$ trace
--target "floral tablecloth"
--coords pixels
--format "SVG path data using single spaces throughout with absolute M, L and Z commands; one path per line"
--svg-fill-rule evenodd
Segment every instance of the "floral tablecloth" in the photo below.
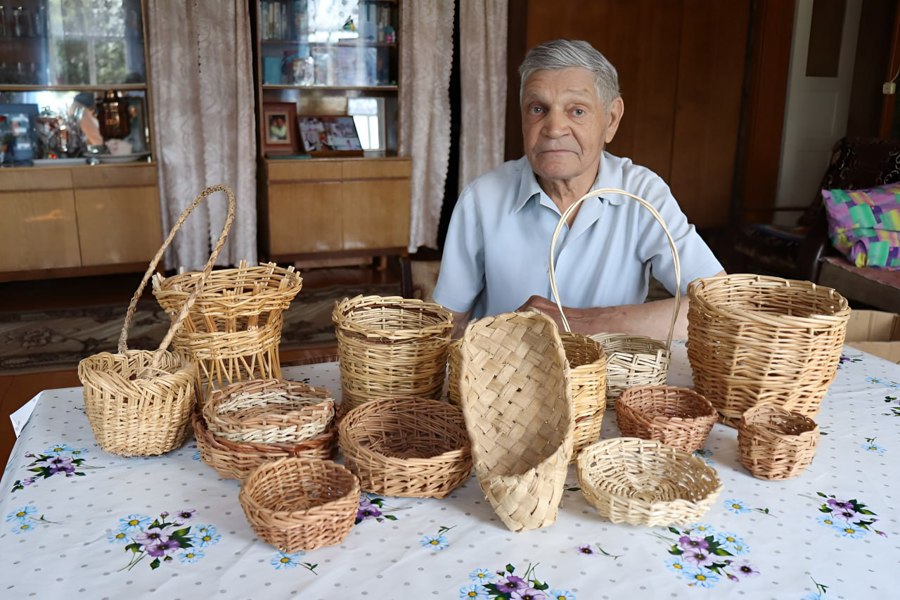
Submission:
M 591 599 L 638 598 L 859 599 L 900 597 L 900 529 L 896 510 L 900 503 L 900 366 L 847 347 L 818 419 L 822 433 L 815 462 L 799 477 L 785 481 L 755 480 L 739 462 L 736 431 L 717 424 L 699 455 L 716 468 L 725 487 L 702 522 L 683 527 L 653 528 L 613 524 L 598 515 L 582 497 L 572 465 L 557 523 L 540 530 L 513 534 L 495 516 L 474 478 L 443 501 L 362 495 L 356 524 L 342 544 L 309 552 L 283 553 L 254 537 L 238 502 L 239 483 L 222 479 L 200 460 L 194 441 L 162 457 L 125 459 L 104 453 L 96 444 L 83 410 L 81 388 L 44 391 L 18 440 L 0 484 L 0 595 L 4 598 L 93 598 L 153 597 L 171 600 L 194 598 L 430 598 Z M 325 387 L 340 396 L 339 373 L 336 363 L 285 368 L 285 376 Z M 675 346 L 670 384 L 690 385 L 690 374 L 683 345 Z M 613 411 L 606 414 L 602 437 L 618 436 Z

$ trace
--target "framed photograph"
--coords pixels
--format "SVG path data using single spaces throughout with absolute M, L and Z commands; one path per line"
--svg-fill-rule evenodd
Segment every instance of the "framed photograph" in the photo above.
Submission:
M 303 151 L 315 156 L 362 156 L 363 150 L 357 132 L 353 116 L 300 116 L 298 120 L 298 127 Z
M 132 153 L 139 153 L 146 152 L 150 150 L 148 142 L 149 138 L 148 124 L 146 116 L 146 108 L 144 96 L 135 95 L 137 96 L 125 96 L 122 100 L 128 104 L 128 113 L 130 120 L 130 130 L 129 134 L 125 139 L 131 142 L 132 146 Z
M 36 121 L 38 114 L 38 104 L 0 104 L 0 166 L 32 166 L 36 157 L 37 140 Z
M 291 154 L 297 152 L 296 135 L 296 107 L 294 103 L 268 103 L 264 103 L 263 117 L 261 125 L 263 129 L 263 147 L 266 154 Z

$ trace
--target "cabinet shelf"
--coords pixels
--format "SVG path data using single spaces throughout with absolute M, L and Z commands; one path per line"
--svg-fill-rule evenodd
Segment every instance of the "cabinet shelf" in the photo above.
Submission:
M 357 40 L 333 42 L 327 42 L 305 41 L 298 39 L 265 39 L 260 41 L 263 46 L 296 46 L 300 45 L 312 47 L 367 47 L 390 48 L 397 48 L 396 42 L 382 42 L 366 40 Z
M 102 92 L 112 89 L 123 92 L 132 91 L 145 91 L 149 88 L 146 83 L 134 84 L 115 83 L 82 85 L 76 84 L 57 84 L 53 85 L 31 84 L 12 84 L 0 83 L 0 91 L 19 92 L 42 91 L 71 92 Z
M 360 91 L 383 92 L 395 92 L 399 89 L 397 85 L 384 85 L 364 86 L 342 85 L 313 85 L 291 84 L 262 84 L 262 90 L 304 90 L 313 91 L 317 90 L 326 91 L 330 90 L 341 91 Z

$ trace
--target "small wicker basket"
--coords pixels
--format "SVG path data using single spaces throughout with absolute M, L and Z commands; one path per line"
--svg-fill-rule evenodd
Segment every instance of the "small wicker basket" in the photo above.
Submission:
M 277 443 L 298 443 L 317 436 L 328 428 L 335 414 L 334 401 L 327 389 L 313 387 L 305 383 L 276 379 L 264 379 L 236 383 L 212 392 L 203 408 L 203 415 L 211 432 L 220 438 L 236 442 L 247 442 L 264 444 Z
M 690 453 L 703 447 L 709 434 L 718 417 L 716 410 L 703 396 L 690 389 L 671 386 L 641 386 L 630 388 L 624 391 L 618 400 L 616 415 L 621 436 L 655 440 Z
M 688 338 L 687 350 L 696 390 L 710 400 L 725 424 L 735 427 L 745 411 L 762 402 L 772 403 L 813 418 L 837 371 L 850 312 L 847 300 L 833 289 L 819 286 L 810 282 L 755 275 L 738 274 L 695 280 L 689 285 Z
M 239 501 L 252 528 L 259 537 L 284 552 L 306 551 L 340 543 L 353 527 L 360 499 L 360 489 L 358 479 L 346 468 L 331 461 L 296 458 L 283 458 L 261 464 L 245 479 L 239 494 Z
M 675 301 L 666 343 L 646 337 L 621 334 L 595 334 L 590 337 L 602 345 L 607 355 L 607 408 L 614 408 L 615 401 L 624 389 L 638 385 L 660 385 L 666 383 L 670 361 L 672 341 L 681 303 L 681 270 L 677 247 L 662 216 L 652 204 L 640 197 L 617 188 L 600 188 L 589 192 L 574 203 L 561 215 L 551 240 L 549 259 L 549 273 L 551 290 L 559 311 L 565 332 L 570 332 L 571 328 L 565 315 L 557 284 L 555 270 L 556 244 L 562 229 L 576 209 L 587 199 L 613 194 L 622 195 L 633 199 L 649 212 L 663 229 L 673 256 L 675 283 Z
M 549 316 L 535 312 L 505 313 L 469 323 L 463 337 L 460 360 L 460 392 L 467 430 L 471 441 L 474 466 L 482 490 L 496 513 L 508 528 L 515 531 L 544 527 L 555 522 L 564 487 L 568 465 L 572 455 L 574 421 L 570 391 L 567 383 L 568 367 L 562 343 L 555 323 Z
M 738 429 L 738 439 L 741 462 L 756 478 L 778 480 L 794 477 L 807 468 L 814 458 L 820 434 L 819 428 L 813 420 L 801 414 L 781 408 L 771 403 L 761 403 L 745 412 L 740 421 Z
M 198 450 L 204 463 L 211 467 L 223 478 L 243 480 L 257 467 L 264 462 L 287 457 L 293 457 L 325 460 L 333 458 L 336 448 L 337 428 L 333 425 L 315 437 L 296 444 L 268 444 L 238 443 L 218 438 L 209 431 L 200 411 L 194 411 L 191 421 Z
M 460 399 L 459 378 L 461 374 L 459 370 L 460 356 L 462 341 L 461 339 L 455 339 L 449 344 L 448 349 L 447 384 L 447 399 L 451 404 L 460 406 Z
M 389 496 L 443 498 L 467 480 L 472 470 L 472 458 L 462 413 L 458 407 L 437 400 L 414 398 L 393 398 L 367 402 L 349 411 L 341 420 L 339 427 L 339 445 L 347 466 L 359 479 L 362 490 Z
M 579 484 L 586 499 L 603 516 L 615 523 L 628 523 L 633 525 L 664 526 L 680 525 L 696 522 L 708 511 L 719 495 L 722 485 L 714 469 L 695 456 L 657 441 L 622 437 L 597 442 L 582 451 L 577 462 Z
M 452 327 L 452 317 L 448 310 L 437 304 L 399 297 L 357 296 L 337 302 L 332 314 L 338 346 L 342 388 L 342 404 L 349 410 L 367 401 L 380 398 L 403 397 L 439 398 L 442 392 L 446 376 L 447 353 Z

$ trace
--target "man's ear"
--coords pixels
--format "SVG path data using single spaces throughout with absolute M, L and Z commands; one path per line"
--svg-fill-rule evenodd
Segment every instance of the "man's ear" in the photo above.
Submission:
M 604 143 L 607 144 L 613 140 L 624 113 L 624 100 L 620 97 L 618 97 L 610 103 L 609 109 L 607 114 L 608 124 L 605 134 L 605 138 Z

